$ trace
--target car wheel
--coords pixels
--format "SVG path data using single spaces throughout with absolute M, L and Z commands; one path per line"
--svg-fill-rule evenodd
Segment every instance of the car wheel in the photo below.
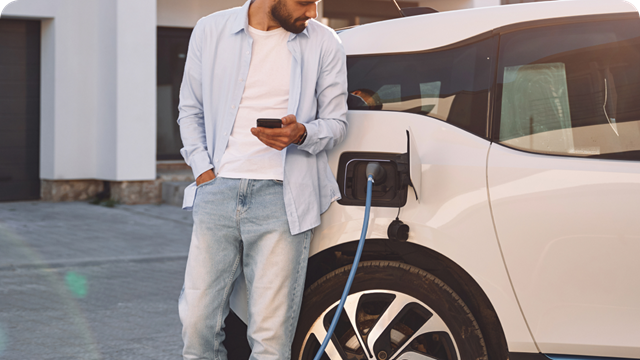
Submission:
M 447 360 L 487 359 L 487 352 L 481 331 L 472 313 L 459 296 L 446 284 L 428 272 L 410 265 L 389 261 L 369 261 L 360 263 L 349 295 L 335 331 L 322 359 L 337 360 L 341 359 L 416 360 L 430 359 Z M 292 359 L 312 360 L 320 347 L 332 320 L 351 267 L 346 266 L 328 274 L 309 287 L 305 293 L 292 350 Z

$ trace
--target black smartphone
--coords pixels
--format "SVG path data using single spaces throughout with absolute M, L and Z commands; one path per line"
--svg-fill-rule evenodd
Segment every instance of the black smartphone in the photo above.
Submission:
M 257 119 L 257 127 L 274 128 L 281 128 L 282 126 L 282 120 L 278 118 L 261 118 Z

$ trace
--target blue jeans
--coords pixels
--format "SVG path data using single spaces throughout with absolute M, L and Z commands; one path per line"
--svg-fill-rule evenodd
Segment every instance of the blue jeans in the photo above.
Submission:
M 179 314 L 183 325 L 184 359 L 207 359 L 224 360 L 228 357 L 222 342 L 224 338 L 224 321 L 229 311 L 229 299 L 234 282 L 243 270 L 248 292 L 248 327 L 247 338 L 252 349 L 251 360 L 282 360 L 289 359 L 303 291 L 311 234 L 310 230 L 292 237 L 288 224 L 284 203 L 282 182 L 271 180 L 259 180 L 216 178 L 197 187 L 193 211 L 194 225 L 186 269 L 184 287 L 179 302 Z

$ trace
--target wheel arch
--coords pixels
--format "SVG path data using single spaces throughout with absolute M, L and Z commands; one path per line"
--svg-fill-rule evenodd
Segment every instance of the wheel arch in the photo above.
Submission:
M 457 293 L 471 310 L 484 334 L 488 354 L 490 359 L 508 359 L 508 347 L 501 323 L 493 306 L 483 290 L 470 274 L 452 260 L 438 252 L 415 243 L 394 241 L 387 239 L 368 239 L 365 245 L 361 261 L 376 260 L 384 260 L 401 262 L 417 267 L 430 273 L 443 281 Z M 305 290 L 325 275 L 341 267 L 352 264 L 357 247 L 357 241 L 335 245 L 313 255 L 308 262 Z

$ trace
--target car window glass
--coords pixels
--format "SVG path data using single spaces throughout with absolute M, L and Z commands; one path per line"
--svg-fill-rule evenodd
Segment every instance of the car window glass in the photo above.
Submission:
M 349 56 L 347 61 L 350 98 L 349 110 L 366 110 L 399 111 L 419 114 L 445 121 L 479 136 L 486 137 L 487 110 L 492 52 L 494 48 L 494 41 L 490 38 L 462 46 L 436 51 L 409 53 L 357 56 Z
M 401 84 L 386 84 L 381 87 L 377 92 L 379 98 L 378 102 L 387 103 L 393 103 L 401 101 Z
M 640 87 L 640 20 L 625 20 L 569 24 L 527 29 L 503 35 L 500 43 L 501 50 L 498 72 L 498 82 L 501 98 L 499 124 L 497 133 L 498 141 L 505 145 L 523 150 L 548 154 L 640 160 Z

